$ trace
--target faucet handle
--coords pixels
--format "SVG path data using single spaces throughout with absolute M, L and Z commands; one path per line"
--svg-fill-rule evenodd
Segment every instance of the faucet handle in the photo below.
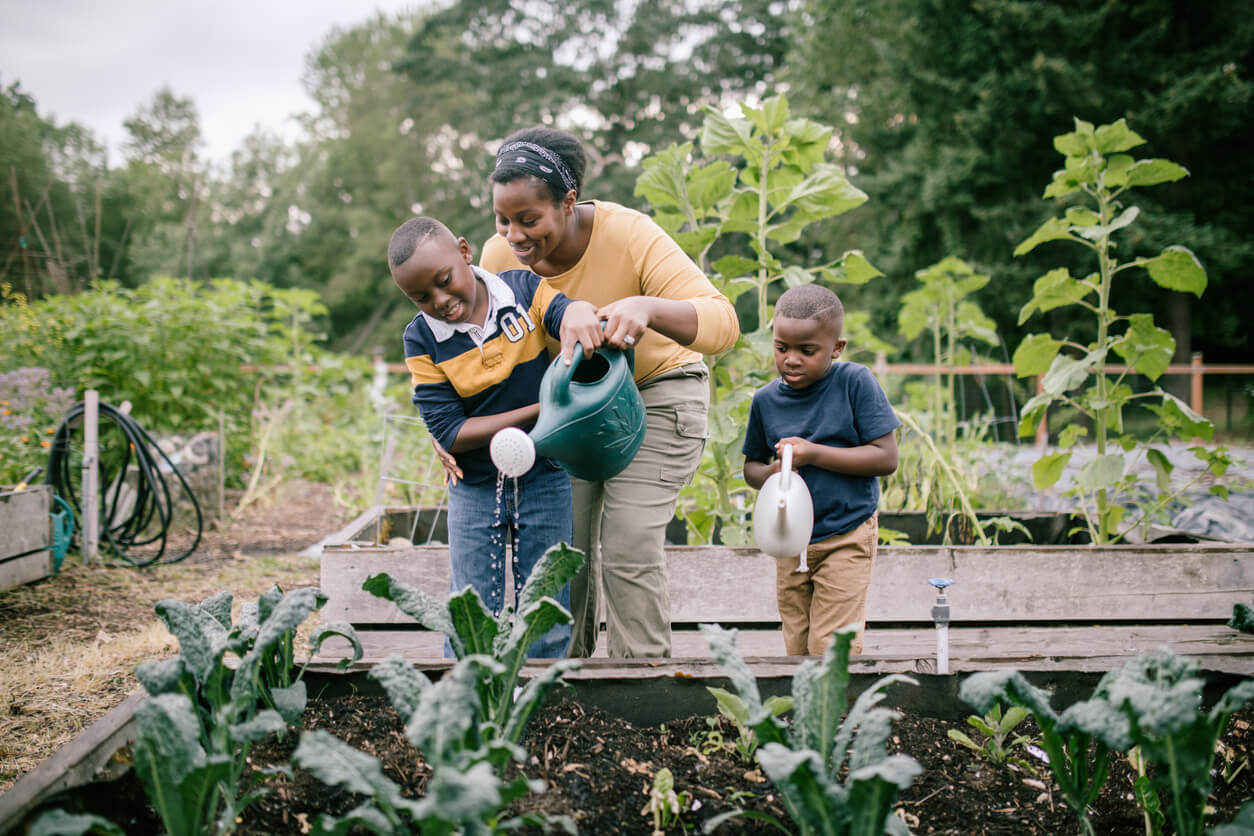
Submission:
M 955 581 L 949 578 L 929 578 L 928 583 L 936 588 L 939 592 L 943 592 L 948 586 L 953 585 Z

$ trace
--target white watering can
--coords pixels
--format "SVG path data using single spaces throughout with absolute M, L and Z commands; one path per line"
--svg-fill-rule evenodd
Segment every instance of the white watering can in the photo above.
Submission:
M 795 572 L 809 572 L 806 555 L 813 529 L 814 515 L 811 495 L 803 479 L 792 471 L 793 444 L 785 444 L 782 451 L 780 471 L 770 476 L 759 491 L 753 513 L 753 530 L 756 543 L 761 551 L 776 558 L 788 558 L 800 554 L 800 562 Z

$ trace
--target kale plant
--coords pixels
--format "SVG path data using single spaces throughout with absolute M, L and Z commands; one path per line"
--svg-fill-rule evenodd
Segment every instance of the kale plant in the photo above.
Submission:
M 1082 834 L 1094 836 L 1095 832 L 1088 817 L 1087 808 L 1098 796 L 1108 776 L 1112 750 L 1124 751 L 1131 745 L 1127 720 L 1112 704 L 1099 696 L 1071 706 L 1060 716 L 1050 707 L 1048 694 L 1032 685 L 1018 671 L 1004 670 L 974 674 L 961 683 L 960 697 L 979 711 L 988 712 L 1002 704 L 1024 708 L 1032 714 L 1041 732 L 1042 747 L 1048 756 L 1050 768 L 1066 802 L 1077 818 Z
M 574 832 L 570 820 L 530 816 L 501 822 L 500 811 L 514 799 L 543 789 L 544 784 L 519 777 L 504 783 L 502 776 L 510 762 L 521 763 L 526 755 L 519 743 L 527 721 L 550 689 L 579 664 L 576 660 L 559 660 L 521 687 L 518 683 L 527 648 L 554 625 L 569 622 L 570 615 L 554 598 L 582 565 L 583 553 L 560 543 L 546 552 L 521 590 L 516 611 L 508 608 L 494 619 L 472 587 L 452 596 L 447 603 L 381 573 L 368 579 L 362 588 L 391 601 L 424 626 L 447 635 L 459 661 L 435 684 L 402 657 L 392 657 L 373 667 L 370 675 L 381 683 L 398 715 L 406 720 L 405 735 L 433 769 L 425 798 L 415 801 L 402 797 L 399 787 L 384 776 L 376 759 L 319 730 L 303 736 L 293 760 L 324 782 L 368 796 L 368 800 L 341 819 L 319 818 L 314 834 L 344 834 L 357 825 L 377 834 L 489 833 L 526 824 L 559 824 Z
M 753 762 L 759 743 L 753 729 L 749 724 L 749 711 L 747 703 L 737 695 L 718 687 L 707 687 L 706 690 L 715 698 L 719 713 L 733 723 L 738 733 L 737 741 L 729 746 L 745 762 Z M 779 717 L 792 709 L 793 701 L 791 697 L 772 696 L 763 702 L 763 706 L 772 716 Z
M 1022 760 L 1012 756 L 1012 751 L 1015 747 L 1028 745 L 1032 739 L 1023 735 L 1014 736 L 1007 745 L 1007 740 L 1014 729 L 1028 717 L 1030 712 L 1022 706 L 1013 706 L 1003 713 L 1000 703 L 994 705 L 983 715 L 972 715 L 967 717 L 967 722 L 979 735 L 979 743 L 958 729 L 949 729 L 947 737 L 959 744 L 976 752 L 996 764 L 1004 764 L 1010 761 L 1034 772 L 1034 768 Z
M 247 763 L 251 745 L 273 733 L 284 733 L 289 724 L 298 724 L 306 704 L 305 684 L 298 674 L 293 678 L 289 654 L 292 640 L 299 625 L 326 600 L 316 588 L 300 588 L 285 595 L 275 586 L 254 605 L 243 605 L 239 623 L 231 623 L 232 595 L 225 591 L 194 605 L 175 600 L 162 600 L 155 610 L 179 642 L 179 655 L 170 659 L 140 664 L 134 673 L 152 697 L 138 709 L 134 765 L 150 800 L 171 836 L 231 831 L 240 812 L 258 797 L 251 787 L 258 776 Z M 351 625 L 331 624 L 318 627 L 311 638 L 310 660 L 330 634 L 349 639 L 357 659 L 362 649 Z M 224 662 L 228 652 L 239 659 L 233 669 Z
M 303 735 L 292 760 L 324 783 L 366 796 L 367 800 L 340 819 L 320 815 L 313 830 L 314 836 L 348 834 L 355 826 L 385 836 L 495 833 L 525 825 L 563 824 L 573 834 L 573 822 L 531 815 L 501 821 L 501 809 L 520 796 L 544 789 L 543 783 L 520 777 L 505 783 L 500 774 L 506 761 L 522 762 L 526 754 L 516 743 L 503 740 L 490 725 L 479 723 L 484 710 L 479 684 L 484 677 L 500 675 L 502 667 L 486 656 L 471 655 L 462 659 L 435 684 L 399 656 L 375 666 L 372 675 L 382 683 L 399 714 L 406 718 L 405 737 L 421 752 L 432 771 L 422 799 L 413 800 L 402 796 L 400 787 L 385 776 L 377 759 L 318 729 Z
M 1228 690 L 1209 711 L 1202 709 L 1204 680 L 1198 676 L 1195 664 L 1164 650 L 1140 655 L 1104 677 L 1096 691 L 1126 717 L 1131 743 L 1139 748 L 1143 757 L 1156 768 L 1150 770 L 1151 780 L 1163 798 L 1166 816 L 1179 836 L 1202 836 L 1207 800 L 1212 788 L 1216 745 L 1232 714 L 1254 699 L 1254 680 L 1246 679 Z
M 446 634 L 458 659 L 473 655 L 488 656 L 498 668 L 478 682 L 484 723 L 491 723 L 502 738 L 517 743 L 525 724 L 548 688 L 568 671 L 578 668 L 577 661 L 567 660 L 556 662 L 519 692 L 518 683 L 529 645 L 553 627 L 571 621 L 571 616 L 555 598 L 583 564 L 583 553 L 562 543 L 550 548 L 536 565 L 520 592 L 516 608 L 505 608 L 499 617 L 494 617 L 471 586 L 452 596 L 447 603 L 382 573 L 366 579 L 362 589 L 392 602 L 428 629 Z M 403 718 L 408 714 L 397 709 Z
M 784 832 L 796 832 L 806 836 L 870 836 L 908 833 L 903 822 L 890 815 L 897 793 L 909 786 L 922 767 L 908 755 L 886 753 L 895 711 L 874 706 L 884 698 L 884 688 L 895 682 L 917 683 L 908 676 L 896 674 L 880 678 L 856 699 L 842 724 L 841 717 L 847 707 L 849 649 L 857 632 L 853 628 L 837 630 L 821 661 L 802 662 L 794 676 L 792 693 L 794 713 L 791 729 L 775 716 L 762 700 L 755 679 L 736 646 L 736 631 L 705 623 L 699 627 L 709 643 L 713 655 L 748 708 L 748 722 L 761 744 L 756 758 L 777 789 L 797 830 L 791 830 L 772 816 L 752 811 L 736 811 L 712 818 L 705 826 L 707 833 L 731 817 L 744 816 L 765 819 Z M 848 770 L 843 784 L 839 779 L 843 768 Z

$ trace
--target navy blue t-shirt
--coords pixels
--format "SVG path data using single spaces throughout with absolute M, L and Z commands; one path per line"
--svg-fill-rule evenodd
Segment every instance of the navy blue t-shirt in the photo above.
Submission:
M 825 377 L 805 389 L 793 389 L 777 378 L 757 391 L 752 400 L 743 449 L 746 459 L 770 463 L 776 457 L 774 446 L 782 438 L 795 436 L 819 444 L 838 447 L 861 446 L 896 429 L 900 423 L 877 380 L 868 368 L 856 363 L 834 362 Z M 811 543 L 853 530 L 876 511 L 879 499 L 879 478 L 842 474 L 811 466 L 802 466 L 798 470 L 809 490 L 814 504 L 814 526 Z

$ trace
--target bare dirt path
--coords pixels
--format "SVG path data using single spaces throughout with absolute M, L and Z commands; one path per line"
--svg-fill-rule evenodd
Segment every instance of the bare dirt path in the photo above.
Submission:
M 281 486 L 267 502 L 255 504 L 220 528 L 207 524 L 197 551 L 180 563 L 137 568 L 100 562 L 84 567 L 75 552 L 67 555 L 60 573 L 41 582 L 0 592 L 0 738 L 0 792 L 8 789 L 17 779 L 139 687 L 131 672 L 138 662 L 171 654 L 178 648 L 152 610 L 157 601 L 169 598 L 195 602 L 226 588 L 240 601 L 255 598 L 275 583 L 286 589 L 318 584 L 318 560 L 298 553 L 343 525 L 354 514 L 336 503 L 328 485 L 292 483 Z M 191 542 L 192 534 L 184 529 L 171 535 L 178 554 Z

